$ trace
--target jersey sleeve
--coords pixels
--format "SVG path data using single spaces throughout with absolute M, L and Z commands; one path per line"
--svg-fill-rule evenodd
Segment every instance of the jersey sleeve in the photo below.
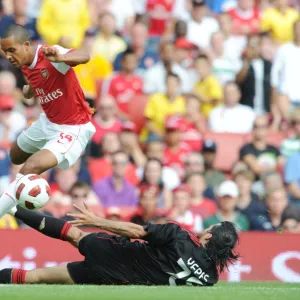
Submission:
M 148 234 L 143 239 L 147 241 L 151 244 L 156 245 L 166 245 L 172 243 L 178 236 L 179 231 L 181 230 L 179 225 L 171 223 L 160 225 L 162 224 L 151 224 L 151 223 L 144 227 L 145 231 L 147 231 Z
M 72 67 L 63 62 L 58 62 L 60 63 L 52 63 L 52 64 L 60 73 L 64 74 L 68 73 L 66 72 Z M 57 45 L 52 46 L 57 49 L 60 52 L 58 53 L 63 55 L 72 51 L 73 49 L 64 48 L 64 47 Z

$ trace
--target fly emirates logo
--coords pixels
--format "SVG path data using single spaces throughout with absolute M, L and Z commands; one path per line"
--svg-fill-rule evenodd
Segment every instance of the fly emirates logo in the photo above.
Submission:
M 37 98 L 40 103 L 41 104 L 45 104 L 51 101 L 53 101 L 57 99 L 62 96 L 63 96 L 63 91 L 62 93 L 61 89 L 58 89 L 47 94 L 45 94 L 44 90 L 41 88 L 36 88 L 35 90 L 35 94 Z

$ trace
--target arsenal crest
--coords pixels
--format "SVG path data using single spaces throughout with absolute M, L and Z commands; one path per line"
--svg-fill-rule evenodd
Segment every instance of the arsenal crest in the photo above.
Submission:
M 49 74 L 47 69 L 40 69 L 41 74 L 44 79 L 47 80 L 49 78 Z

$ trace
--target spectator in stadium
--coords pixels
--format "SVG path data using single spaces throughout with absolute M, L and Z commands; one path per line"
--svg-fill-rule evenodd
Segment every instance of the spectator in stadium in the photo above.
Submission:
M 83 202 L 87 203 L 91 206 L 92 206 L 94 210 L 97 210 L 97 214 L 99 215 L 100 211 L 98 207 L 100 208 L 98 200 L 95 194 L 87 183 L 76 181 L 71 187 L 69 191 L 70 201 L 69 208 L 67 212 L 70 213 L 75 213 L 76 211 L 73 205 L 75 204 L 78 205 L 82 205 Z M 61 219 L 68 221 L 73 220 L 75 219 L 65 214 Z
M 298 218 L 292 217 L 288 217 L 290 218 L 287 218 L 282 221 L 282 225 L 281 228 L 283 232 L 296 234 L 300 234 L 300 222 L 296 219 Z
M 6 188 L 9 184 L 11 180 L 10 171 L 11 163 L 9 155 L 9 153 L 7 150 L 7 149 L 0 147 L 0 194 L 2 194 L 5 190 Z
M 253 216 L 265 215 L 266 211 L 266 207 L 260 200 L 258 196 L 250 190 L 255 179 L 255 176 L 253 172 L 248 170 L 238 172 L 234 176 L 234 180 L 238 187 L 239 191 L 237 206 L 237 210 L 244 214 L 250 222 L 250 229 L 251 227 L 251 220 Z
M 92 178 L 92 182 L 94 183 L 108 176 L 112 176 L 112 157 L 113 153 L 121 150 L 121 146 L 120 139 L 117 133 L 113 132 L 107 132 L 102 139 L 101 149 L 103 156 L 100 158 L 89 158 L 88 163 L 88 167 Z M 132 163 L 128 163 L 127 166 L 125 176 L 129 183 L 133 184 L 133 185 L 137 184 L 138 180 L 136 173 L 136 168 Z
M 260 35 L 253 35 L 248 38 L 247 48 L 243 56 L 243 62 L 242 67 L 236 77 L 236 80 L 240 87 L 241 91 L 241 99 L 240 103 L 246 105 L 250 107 L 258 114 L 262 114 L 270 112 L 271 90 L 270 75 L 271 77 L 271 69 L 272 65 L 270 61 L 266 60 L 261 57 L 261 39 Z
M 96 54 L 100 55 L 112 63 L 115 59 L 117 55 L 126 49 L 126 44 L 124 40 L 116 34 L 116 19 L 112 13 L 106 11 L 99 16 L 99 27 L 100 31 L 97 35 L 92 47 L 92 55 L 96 55 Z
M 275 2 L 275 6 L 269 8 L 262 14 L 261 21 L 261 30 L 264 31 L 270 32 L 272 37 L 276 42 L 281 44 L 291 42 L 293 39 L 293 27 L 295 23 L 299 17 L 299 12 L 295 9 L 290 7 L 289 0 L 277 0 L 273 2 Z
M 266 116 L 259 116 L 254 120 L 253 131 L 253 138 L 252 142 L 245 144 L 240 150 L 240 160 L 246 163 L 250 170 L 256 175 L 257 179 L 265 173 L 269 171 L 273 171 L 283 166 L 284 160 L 279 151 L 276 147 L 267 143 L 268 125 L 268 120 Z
M 150 141 L 152 139 L 163 138 L 165 130 L 165 124 L 166 118 L 170 115 L 177 114 L 183 114 L 185 111 L 185 101 L 183 97 L 178 93 L 180 89 L 180 80 L 179 76 L 174 73 L 169 73 L 166 78 L 165 85 L 166 83 L 166 94 L 158 93 L 151 96 L 148 101 L 145 109 L 144 116 L 147 118 L 145 128 L 142 133 L 142 139 Z
M 13 14 L 9 15 L 5 14 L 1 16 L 0 21 L 0 36 L 2 36 L 4 32 L 8 29 L 8 27 L 14 24 L 19 24 L 23 26 L 27 29 L 29 30 L 31 37 L 32 41 L 36 41 L 40 40 L 40 37 L 37 31 L 36 26 L 36 20 L 37 19 L 28 17 L 27 14 L 28 0 L 12 0 L 13 12 Z
M 201 104 L 200 110 L 204 117 L 208 117 L 213 108 L 221 104 L 222 98 L 222 86 L 218 81 L 212 74 L 212 66 L 209 59 L 206 55 L 199 55 L 195 62 L 195 67 L 198 74 L 201 80 L 194 86 L 193 93 L 199 97 Z
M 255 0 L 237 0 L 237 7 L 230 9 L 227 13 L 231 16 L 233 23 L 233 34 L 240 35 L 247 35 L 259 32 L 260 26 L 260 14 L 259 10 L 255 6 Z
M 271 85 L 274 91 L 274 102 L 277 105 L 282 117 L 287 119 L 287 117 L 292 105 L 294 107 L 298 107 L 300 103 L 300 92 L 298 80 L 296 79 L 300 77 L 300 53 L 299 49 L 300 45 L 300 19 L 294 25 L 294 38 L 293 42 L 287 43 L 282 45 L 278 50 L 273 63 L 271 74 Z
M 88 28 L 91 22 L 86 0 L 71 0 L 67 1 L 61 0 L 46 0 L 42 2 L 39 18 L 37 20 L 37 28 L 38 32 L 46 44 L 53 45 L 58 44 L 66 48 L 77 48 L 81 46 L 85 32 Z
M 214 165 L 217 153 L 217 146 L 214 140 L 205 140 L 203 146 L 202 150 L 202 154 L 204 159 L 204 175 L 205 181 L 210 187 L 215 188 L 221 184 L 225 179 L 224 173 L 221 172 L 215 169 Z
M 238 187 L 233 181 L 227 180 L 222 183 L 217 190 L 217 197 L 218 209 L 217 213 L 210 217 L 205 219 L 203 223 L 205 229 L 212 225 L 217 224 L 224 221 L 229 221 L 236 225 L 237 229 L 241 231 L 245 231 L 249 230 L 249 222 L 246 216 L 236 210 L 237 205 L 238 201 L 239 192 Z
M 96 129 L 96 133 L 94 135 L 92 139 L 92 144 L 93 142 L 97 148 L 101 144 L 103 136 L 107 133 L 110 132 L 120 133 L 122 128 L 122 124 L 118 118 L 116 117 L 117 113 L 117 109 L 115 100 L 112 96 L 108 95 L 103 95 L 100 99 L 96 112 L 93 116 L 92 122 Z
M 201 153 L 193 151 L 194 152 L 187 153 L 184 158 L 184 176 L 186 177 L 196 172 L 199 173 L 203 174 L 204 170 L 204 160 L 202 155 L 201 154 Z
M 161 161 L 155 158 L 150 158 L 145 165 L 144 170 L 143 176 L 141 180 L 141 184 L 143 185 L 144 184 L 148 185 L 155 186 L 158 188 L 158 204 L 157 202 L 158 207 L 162 207 L 169 208 L 172 206 L 172 196 L 169 189 L 164 184 L 162 176 L 163 166 Z
M 213 33 L 219 30 L 219 25 L 217 21 L 213 18 L 208 16 L 208 8 L 204 0 L 192 0 L 192 7 L 191 14 L 192 18 L 187 24 L 188 28 L 187 29 L 187 39 L 194 44 L 198 46 L 201 50 L 205 50 L 209 48 L 212 33 Z
M 252 226 L 252 230 L 267 231 L 274 231 L 279 230 L 283 220 L 291 217 L 289 216 L 296 217 L 299 222 L 300 218 L 300 210 L 296 207 L 289 203 L 287 194 L 284 188 L 280 187 L 273 187 L 273 189 L 268 192 L 266 199 L 266 205 L 267 209 L 266 214 L 253 217 L 251 221 Z
M 96 92 L 97 86 L 96 88 L 97 81 L 103 80 L 109 76 L 112 72 L 112 66 L 110 62 L 106 59 L 100 55 L 96 54 L 91 57 L 90 61 L 84 64 L 77 65 L 74 69 L 80 84 L 84 92 L 86 99 L 92 107 L 94 106 L 96 98 Z M 91 48 L 94 41 L 95 35 L 95 30 L 86 30 L 84 38 L 81 47 L 81 49 L 85 50 L 89 52 Z
M 174 39 L 175 41 L 179 39 L 180 38 L 186 38 L 187 32 L 187 23 L 183 20 L 177 20 L 174 26 Z
M 134 96 L 142 93 L 143 89 L 143 80 L 140 76 L 135 74 L 136 69 L 138 64 L 137 57 L 133 50 L 129 49 L 123 52 L 121 67 L 121 71 L 117 73 L 114 73 L 111 77 L 104 81 L 101 93 L 113 96 L 116 101 L 118 109 L 118 116 L 122 119 L 126 120 L 130 119 L 129 110 L 129 103 Z
M 120 135 L 121 147 L 121 149 L 129 155 L 130 159 L 130 161 L 132 161 L 136 167 L 142 167 L 144 166 L 146 162 L 146 158 L 140 146 L 138 137 L 135 123 L 134 123 L 130 121 L 126 121 L 122 123 L 122 127 Z
M 0 95 L 0 139 L 2 144 L 4 143 L 8 144 L 16 140 L 17 136 L 20 134 L 22 130 L 26 128 L 26 120 L 24 116 L 19 112 L 14 109 L 15 103 L 14 98 L 10 95 Z
M 146 225 L 149 223 L 155 223 L 155 221 L 163 216 L 163 215 L 158 209 L 158 202 L 159 188 L 155 185 L 146 184 L 142 184 L 139 188 L 140 198 L 139 202 L 139 206 L 137 210 L 133 216 L 131 217 L 130 222 L 141 225 Z
M 190 208 L 191 202 L 191 190 L 189 186 L 185 184 L 182 184 L 176 188 L 173 192 L 173 209 L 169 212 L 168 217 L 172 220 L 174 220 L 186 228 L 193 232 L 198 233 L 203 230 L 203 221 L 202 217 L 198 214 L 193 213 Z
M 237 60 L 229 56 L 225 52 L 225 35 L 220 31 L 212 33 L 210 44 L 210 49 L 207 53 L 212 63 L 212 73 L 218 81 L 222 85 L 226 84 L 227 82 L 235 80 L 235 78 L 239 68 L 239 64 Z
M 180 179 L 179 176 L 176 171 L 172 168 L 167 166 L 162 166 L 161 180 L 163 184 L 168 190 L 172 190 L 177 187 L 180 183 Z M 156 140 L 158 141 L 154 141 L 147 143 L 146 147 L 146 151 L 145 153 L 148 160 L 152 160 L 153 159 L 162 162 L 164 157 L 164 144 L 162 141 Z M 144 172 L 144 168 L 139 168 L 137 173 L 139 178 L 142 179 Z
M 228 57 L 229 57 L 234 61 L 239 61 L 245 48 L 247 41 L 247 40 L 246 36 L 242 35 L 238 35 L 232 34 L 233 30 L 233 21 L 230 15 L 226 13 L 221 13 L 218 18 L 221 32 L 223 33 L 225 38 L 224 45 L 224 54 Z
M 122 208 L 121 207 L 113 206 L 105 209 L 105 218 L 109 220 L 116 221 L 123 221 L 123 220 L 122 211 L 121 213 Z
M 289 122 L 291 125 L 292 130 L 293 128 L 293 135 L 289 137 L 284 140 L 283 141 L 280 148 L 281 155 L 283 155 L 286 159 L 292 155 L 300 151 L 300 108 L 295 108 L 297 109 L 292 110 L 289 116 Z
M 228 82 L 224 87 L 224 104 L 217 107 L 212 110 L 210 114 L 208 122 L 210 130 L 217 132 L 240 133 L 247 133 L 251 132 L 255 118 L 255 114 L 253 109 L 248 106 L 239 103 L 241 98 L 241 94 L 240 90 L 238 86 L 235 82 Z
M 204 132 L 205 134 L 206 124 L 205 120 L 200 112 L 200 101 L 198 97 L 192 94 L 185 96 L 186 102 L 186 111 L 184 115 L 178 115 L 180 125 L 181 135 L 181 140 L 190 146 L 193 151 L 199 151 L 202 149 L 203 137 Z
M 138 65 L 136 73 L 143 76 L 146 70 L 153 66 L 153 65 L 159 61 L 159 57 L 157 53 L 148 49 L 147 45 L 148 37 L 148 30 L 146 25 L 141 22 L 135 22 L 129 32 L 130 33 L 129 38 L 128 49 L 132 49 L 136 55 L 138 60 Z M 118 54 L 114 62 L 114 71 L 121 71 L 121 66 L 123 54 L 124 52 Z
M 125 178 L 126 170 L 129 163 L 129 157 L 125 152 L 119 151 L 112 154 L 112 175 L 98 181 L 93 185 L 93 189 L 99 199 L 100 203 L 105 207 L 114 206 L 129 206 L 136 207 L 138 202 L 136 190 L 134 186 L 128 183 L 128 182 Z
M 189 145 L 181 141 L 181 135 L 179 119 L 175 116 L 172 116 L 167 119 L 165 127 L 166 128 L 165 139 L 166 147 L 165 145 L 163 162 L 165 166 L 171 167 L 176 170 L 179 176 L 182 177 L 184 176 L 184 156 L 190 152 L 191 152 Z
M 182 93 L 187 93 L 191 92 L 191 85 L 188 71 L 182 66 L 175 62 L 175 46 L 173 42 L 166 42 L 161 45 L 160 50 L 160 56 L 161 60 L 154 65 L 145 72 L 144 77 L 144 93 L 148 94 L 157 93 L 166 93 L 167 88 L 165 83 L 167 79 L 169 73 L 173 73 L 177 75 L 180 80 L 180 84 L 179 88 Z
M 190 207 L 193 212 L 198 214 L 205 218 L 210 216 L 215 213 L 217 208 L 216 203 L 211 199 L 215 199 L 213 191 L 206 183 L 203 176 L 200 172 L 191 173 L 184 178 L 184 182 L 190 187 L 191 191 L 191 205 Z

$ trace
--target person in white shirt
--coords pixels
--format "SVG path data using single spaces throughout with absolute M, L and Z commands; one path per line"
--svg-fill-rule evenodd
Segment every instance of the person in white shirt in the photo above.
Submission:
M 188 21 L 187 39 L 191 42 L 196 45 L 203 50 L 208 49 L 210 45 L 211 35 L 215 32 L 219 30 L 219 24 L 214 18 L 207 16 L 208 12 L 207 6 L 204 0 L 193 0 L 192 11 L 191 10 L 192 20 Z
M 170 42 L 164 43 L 161 48 L 161 55 L 160 53 L 161 60 L 154 65 L 145 72 L 143 77 L 144 79 L 144 86 L 143 90 L 145 94 L 162 93 L 166 93 L 166 77 L 167 73 L 174 73 L 178 75 L 180 79 L 181 85 L 181 93 L 190 93 L 192 90 L 192 85 L 189 74 L 188 70 L 183 67 L 175 61 L 175 56 L 176 50 L 174 44 Z
M 247 133 L 251 132 L 255 118 L 255 114 L 253 109 L 248 106 L 240 104 L 239 103 L 241 97 L 241 93 L 238 86 L 235 82 L 228 82 L 224 88 L 224 104 L 213 109 L 209 117 L 209 126 L 210 130 L 217 132 L 238 133 Z
M 294 24 L 294 42 L 283 44 L 278 50 L 274 60 L 271 75 L 271 85 L 274 90 L 275 97 L 275 101 L 282 116 L 287 118 L 287 116 L 292 104 L 292 106 L 300 107 L 300 90 L 299 86 L 300 70 L 300 19 Z

